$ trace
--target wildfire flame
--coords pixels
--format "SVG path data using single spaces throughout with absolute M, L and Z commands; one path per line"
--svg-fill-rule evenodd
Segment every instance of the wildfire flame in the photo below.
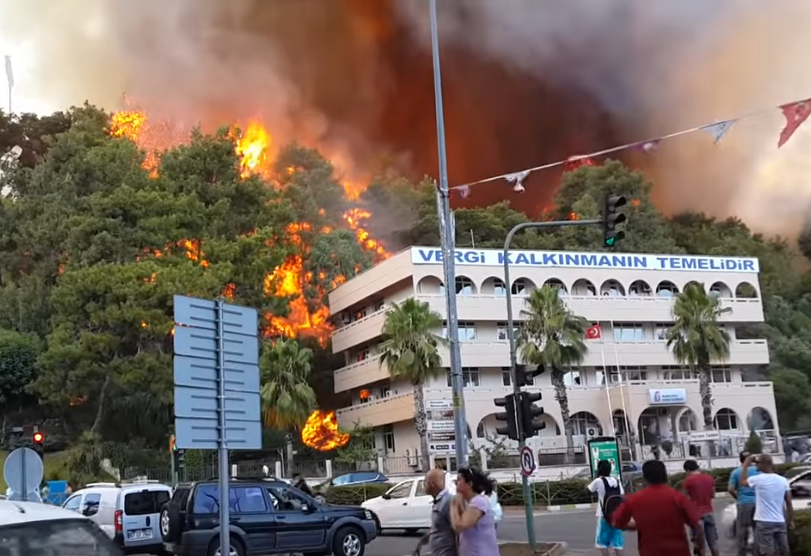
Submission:
M 313 273 L 305 270 L 305 260 L 308 250 L 299 233 L 312 230 L 310 224 L 303 222 L 290 225 L 286 231 L 288 241 L 297 247 L 298 253 L 288 258 L 283 264 L 269 272 L 265 279 L 265 291 L 267 295 L 291 297 L 290 312 L 286 318 L 270 316 L 270 326 L 265 332 L 266 336 L 315 337 L 323 347 L 328 343 L 332 328 L 329 318 L 329 310 L 326 306 L 310 307 L 302 293 L 305 286 L 314 283 L 314 277 L 323 282 L 324 276 L 313 277 Z M 153 178 L 158 176 L 159 153 L 171 147 L 188 141 L 188 131 L 166 122 L 152 122 L 144 111 L 135 109 L 126 98 L 132 109 L 116 113 L 111 118 L 110 135 L 129 138 L 147 153 L 143 164 Z M 260 121 L 249 121 L 241 133 L 231 132 L 236 154 L 240 157 L 240 173 L 243 178 L 253 175 L 267 175 L 272 162 L 271 156 L 272 136 Z M 373 254 L 378 262 L 391 256 L 380 243 L 371 237 L 364 225 L 371 214 L 363 209 L 352 209 L 342 215 L 347 227 L 355 233 L 358 243 Z M 175 245 L 185 250 L 185 255 L 205 268 L 209 264 L 197 239 L 183 239 Z M 346 181 L 342 183 L 348 200 L 357 200 L 364 188 L 362 184 Z M 237 284 L 225 284 L 222 294 L 225 298 L 233 299 Z M 145 249 L 145 254 L 159 257 L 175 246 L 171 245 L 162 249 Z M 336 288 L 347 279 L 340 275 L 324 289 Z M 291 175 L 297 171 L 294 166 L 286 169 Z M 329 228 L 323 228 L 321 233 L 329 233 Z
M 313 411 L 308 418 L 302 431 L 301 436 L 303 443 L 307 446 L 320 451 L 328 451 L 346 446 L 349 442 L 351 438 L 350 434 L 340 432 L 335 412 Z

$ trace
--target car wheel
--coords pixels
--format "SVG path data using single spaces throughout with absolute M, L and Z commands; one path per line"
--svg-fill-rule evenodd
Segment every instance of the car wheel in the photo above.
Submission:
M 166 503 L 161 511 L 159 519 L 159 524 L 161 536 L 164 542 L 175 542 L 179 540 L 181 524 L 180 512 L 177 506 L 170 503 Z
M 229 556 L 245 556 L 245 550 L 239 540 L 232 536 L 230 540 L 230 551 Z M 208 552 L 207 551 L 208 556 L 222 556 L 219 537 L 218 536 L 213 539 L 209 545 Z
M 416 529 L 412 528 L 410 529 L 406 529 L 405 531 L 407 535 L 416 535 L 419 531 L 419 529 Z
M 333 556 L 363 556 L 365 552 L 365 540 L 361 531 L 355 527 L 343 527 L 337 531 L 333 539 Z

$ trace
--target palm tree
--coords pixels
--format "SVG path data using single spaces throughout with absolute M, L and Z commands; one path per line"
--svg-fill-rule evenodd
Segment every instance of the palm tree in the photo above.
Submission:
M 442 361 L 437 346 L 446 344 L 446 340 L 435 333 L 443 326 L 443 320 L 441 315 L 431 310 L 428 303 L 409 298 L 402 303 L 394 306 L 387 311 L 383 329 L 384 340 L 381 345 L 380 365 L 386 364 L 391 377 L 408 380 L 414 386 L 415 429 L 419 436 L 424 469 L 429 469 L 426 411 L 423 386 L 429 379 L 439 376 L 443 371 Z
M 302 346 L 295 340 L 281 338 L 265 345 L 260 361 L 261 379 L 262 379 L 261 396 L 266 426 L 281 430 L 288 430 L 300 427 L 316 407 L 316 395 L 307 381 L 311 368 L 313 353 L 311 349 Z
M 672 349 L 675 359 L 680 363 L 686 365 L 699 374 L 700 393 L 705 430 L 713 430 L 711 379 L 711 362 L 724 362 L 729 356 L 729 335 L 718 323 L 722 309 L 718 298 L 707 294 L 703 285 L 692 283 L 686 285 L 683 292 L 677 296 L 673 307 L 674 325 L 668 329 L 666 336 L 668 348 Z
M 559 403 L 567 444 L 567 461 L 572 455 L 574 450 L 572 425 L 570 419 L 567 390 L 564 380 L 564 367 L 579 365 L 583 360 L 588 349 L 584 341 L 584 337 L 589 324 L 585 319 L 572 313 L 560 297 L 558 288 L 547 284 L 533 291 L 526 300 L 527 309 L 521 311 L 524 322 L 519 339 L 521 360 L 526 364 L 544 365 L 551 370 L 551 382 L 555 392 L 555 399 Z

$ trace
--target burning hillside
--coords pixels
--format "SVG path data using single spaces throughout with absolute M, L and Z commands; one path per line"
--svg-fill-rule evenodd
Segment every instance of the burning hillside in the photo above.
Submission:
M 266 336 L 315 337 L 322 346 L 327 344 L 331 330 L 328 308 L 321 303 L 312 304 L 313 297 L 321 299 L 328 290 L 344 282 L 347 277 L 341 274 L 330 278 L 324 272 L 311 270 L 308 263 L 311 247 L 304 238 L 316 232 L 327 235 L 332 229 L 327 227 L 314 228 L 310 222 L 297 222 L 286 227 L 283 241 L 295 251 L 283 264 L 274 269 L 269 269 L 265 281 L 265 293 L 270 296 L 290 298 L 290 311 L 287 317 L 268 315 L 268 328 L 265 332 Z M 114 136 L 129 138 L 145 151 L 144 166 L 153 178 L 158 176 L 161 153 L 171 147 L 188 142 L 192 130 L 168 121 L 152 121 L 142 109 L 116 112 L 111 119 L 110 133 Z M 257 175 L 267 179 L 269 186 L 279 186 L 278 181 L 272 179 L 271 172 L 276 154 L 271 134 L 259 120 L 250 120 L 243 130 L 232 129 L 231 134 L 240 163 L 242 178 Z M 371 214 L 362 208 L 351 208 L 342 214 L 343 227 L 353 232 L 359 247 L 373 254 L 376 261 L 386 259 L 390 255 L 379 242 L 372 238 L 364 226 Z M 184 249 L 188 258 L 207 265 L 202 247 L 197 240 L 191 238 L 178 241 L 177 246 Z M 346 200 L 356 199 L 363 188 L 360 183 L 342 182 Z M 230 283 L 223 290 L 224 297 L 232 297 L 236 286 Z M 303 294 L 308 287 L 317 289 L 317 295 L 308 297 Z M 291 176 L 300 170 L 290 165 L 286 171 Z M 154 250 L 155 256 L 160 256 L 161 250 Z

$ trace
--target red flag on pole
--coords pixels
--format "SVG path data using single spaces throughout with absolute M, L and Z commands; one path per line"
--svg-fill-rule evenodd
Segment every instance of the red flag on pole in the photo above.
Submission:
M 588 340 L 594 340 L 601 339 L 601 328 L 599 324 L 597 324 L 590 327 L 586 330 L 585 338 Z
M 811 114 L 811 98 L 784 105 L 780 107 L 787 121 L 785 126 L 780 135 L 778 144 L 778 148 L 782 147 L 792 136 L 796 131 L 808 118 Z

